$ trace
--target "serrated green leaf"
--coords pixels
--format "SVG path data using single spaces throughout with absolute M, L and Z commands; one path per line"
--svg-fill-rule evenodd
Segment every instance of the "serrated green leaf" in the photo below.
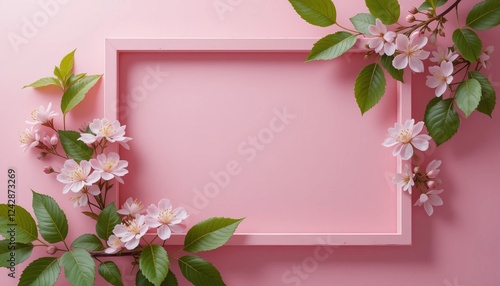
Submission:
M 496 104 L 496 94 L 495 90 L 488 79 L 483 75 L 480 72 L 474 71 L 469 72 L 469 77 L 478 80 L 481 86 L 481 100 L 477 108 L 478 111 L 487 115 L 491 117 Z
M 55 284 L 59 276 L 60 272 L 60 267 L 57 258 L 49 257 L 42 257 L 32 262 L 26 267 L 21 276 L 19 282 L 18 286 L 51 286 Z
M 96 235 L 92 234 L 84 234 L 74 240 L 71 246 L 75 248 L 80 248 L 89 251 L 100 251 L 104 250 L 104 247 L 101 241 Z
M 482 50 L 482 43 L 480 39 L 475 32 L 469 29 L 456 29 L 452 35 L 452 39 L 455 45 L 462 56 L 467 60 L 471 62 L 476 62 Z
M 386 81 L 384 73 L 381 67 L 378 64 L 374 63 L 369 65 L 362 69 L 355 82 L 355 97 L 358 105 L 362 114 L 366 112 L 378 103 L 384 94 L 385 93 Z
M 46 78 L 42 78 L 28 85 L 24 86 L 23 85 L 23 89 L 27 87 L 31 87 L 36 88 L 44 87 L 54 85 L 60 87 L 60 83 L 58 79 L 53 77 L 44 77 Z
M 108 261 L 101 263 L 98 267 L 98 272 L 106 281 L 115 286 L 122 286 L 123 284 L 122 280 L 121 273 L 118 267 L 114 262 L 110 261 Z
M 400 6 L 398 0 L 365 0 L 365 3 L 368 8 L 370 12 L 375 18 L 379 18 L 385 25 L 389 25 L 393 24 L 397 22 L 400 16 Z
M 79 132 L 67 130 L 68 131 L 60 130 L 58 132 L 60 141 L 63 148 L 66 153 L 69 157 L 74 159 L 76 162 L 80 162 L 82 160 L 90 160 L 92 157 L 93 149 L 88 146 L 82 141 L 78 140 L 81 136 Z
M 289 1 L 295 10 L 304 20 L 313 25 L 324 27 L 330 26 L 336 23 L 336 10 L 334 4 L 331 0 L 289 0 Z
M 438 146 L 449 140 L 457 131 L 460 125 L 460 119 L 456 111 L 455 111 L 452 98 L 446 99 L 443 100 L 441 97 L 437 97 L 430 101 L 426 108 L 424 117 L 424 121 L 430 136 L 432 137 Z
M 308 56 L 307 61 L 318 60 L 330 60 L 340 56 L 349 50 L 356 42 L 357 36 L 347 32 L 336 32 L 336 33 L 328 35 L 324 37 L 315 43 L 313 48 Z
M 33 249 L 33 245 L 31 243 L 25 244 L 14 241 L 6 240 L 0 240 L 0 267 L 11 267 L 19 264 L 25 261 L 29 258 L 31 254 Z
M 356 30 L 366 35 L 371 35 L 368 29 L 370 25 L 376 25 L 376 21 L 375 17 L 370 14 L 366 13 L 360 13 L 350 18 L 351 23 L 353 24 Z
M 118 215 L 117 210 L 114 203 L 110 203 L 107 207 L 106 206 L 99 215 L 96 226 L 96 232 L 99 237 L 104 240 L 108 240 L 109 236 L 113 234 L 113 230 L 115 226 L 121 222 L 120 216 Z
M 384 55 L 381 58 L 381 63 L 385 70 L 396 80 L 401 81 L 399 82 L 404 82 L 403 78 L 404 76 L 404 69 L 399 70 L 395 68 L 394 67 L 392 63 L 394 56 L 390 56 Z
M 83 100 L 90 89 L 98 82 L 102 75 L 92 75 L 90 76 L 85 76 L 75 83 L 64 92 L 61 102 L 61 111 L 65 114 L 71 110 L 76 106 Z
M 466 21 L 466 25 L 476 30 L 486 30 L 494 27 L 500 24 L 500 2 L 497 0 L 486 0 L 488 1 L 483 1 L 476 4 L 467 15 Z
M 147 245 L 143 250 L 141 254 L 139 259 L 139 263 L 140 269 L 143 275 L 152 283 L 156 286 L 160 286 L 167 276 L 169 269 L 170 264 L 166 250 L 162 247 L 158 245 Z
M 66 237 L 68 233 L 68 224 L 66 216 L 53 198 L 49 196 L 37 193 L 32 190 L 33 196 L 32 206 L 38 222 L 38 226 L 41 235 L 48 243 L 55 243 L 63 241 Z
M 243 219 L 238 219 L 215 217 L 200 222 L 193 226 L 186 235 L 183 249 L 188 252 L 200 252 L 215 249 L 225 244 L 231 237 L 236 229 Z
M 74 50 L 65 56 L 63 58 L 60 63 L 59 69 L 61 73 L 61 75 L 63 79 L 62 81 L 65 83 L 72 73 L 74 62 L 74 54 L 76 50 L 76 49 Z
M 477 108 L 481 99 L 481 86 L 478 80 L 474 79 L 470 79 L 464 81 L 460 83 L 457 89 L 455 94 L 457 106 L 464 112 L 466 117 L 469 117 L 472 112 Z
M 16 242 L 21 243 L 29 243 L 33 241 L 38 239 L 38 232 L 35 221 L 29 212 L 22 207 L 18 205 L 14 205 L 0 204 L 0 233 L 4 238 L 9 239 L 13 233 L 15 237 Z
M 205 260 L 199 257 L 195 256 L 182 256 L 178 261 L 183 276 L 195 286 L 225 286 L 225 285 L 219 272 L 212 264 Z
M 73 250 L 65 253 L 61 256 L 59 264 L 64 268 L 64 272 L 65 276 L 69 282 L 73 285 L 84 286 L 93 286 L 95 281 L 95 265 L 94 261 L 89 253 L 85 250 L 77 248 Z
M 176 276 L 169 269 L 167 276 L 164 281 L 159 285 L 163 286 L 178 286 L 178 282 Z M 147 280 L 147 279 L 140 270 L 139 270 L 136 275 L 136 286 L 153 286 L 155 285 Z
M 419 11 L 426 10 L 430 10 L 428 11 L 434 10 L 438 7 L 439 7 L 447 3 L 447 0 L 426 0 L 418 9 Z

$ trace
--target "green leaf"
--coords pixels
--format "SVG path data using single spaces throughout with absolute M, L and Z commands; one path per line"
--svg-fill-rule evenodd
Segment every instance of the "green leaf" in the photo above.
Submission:
M 178 282 L 176 277 L 169 269 L 167 276 L 164 281 L 159 285 L 163 286 L 178 286 Z M 154 284 L 153 284 L 147 280 L 147 279 L 140 270 L 137 272 L 136 279 L 136 286 L 154 286 Z
M 400 6 L 397 0 L 365 0 L 366 5 L 371 13 L 375 18 L 379 18 L 385 25 L 389 25 L 393 24 L 397 22 L 400 16 Z
M 19 243 L 15 241 L 6 240 L 0 240 L 0 267 L 11 267 L 19 264 L 25 261 L 29 258 L 31 254 L 34 246 L 30 243 L 26 244 Z
M 289 0 L 289 1 L 295 10 L 304 20 L 313 25 L 324 27 L 330 26 L 336 23 L 336 9 L 333 2 L 330 0 Z
M 49 257 L 42 257 L 30 263 L 24 270 L 20 278 L 18 286 L 50 286 L 55 284 L 59 276 L 60 272 L 60 267 L 58 263 L 57 258 Z
M 162 247 L 158 245 L 147 245 L 141 253 L 139 263 L 140 269 L 144 276 L 152 283 L 157 286 L 161 285 L 161 284 L 166 278 L 169 271 L 169 264 L 170 264 L 166 250 Z
M 69 78 L 72 73 L 74 62 L 74 54 L 76 50 L 76 49 L 74 50 L 65 56 L 63 58 L 60 63 L 59 69 L 64 83 Z
M 467 60 L 471 62 L 476 62 L 482 50 L 482 43 L 480 39 L 475 32 L 469 29 L 456 29 L 452 35 L 452 39 L 458 50 L 463 57 Z
M 64 79 L 60 69 L 58 68 L 60 67 L 55 66 L 54 68 L 54 72 L 53 72 L 56 77 L 63 82 L 64 82 Z
M 316 42 L 307 59 L 307 61 L 318 60 L 330 60 L 340 56 L 349 50 L 356 42 L 357 36 L 347 32 L 336 32 L 336 33 L 328 35 Z
M 64 268 L 64 272 L 65 276 L 69 282 L 73 285 L 84 286 L 93 286 L 95 281 L 95 265 L 94 261 L 89 253 L 85 250 L 77 248 L 73 250 L 65 253 L 61 256 L 60 261 L 60 265 Z
M 243 219 L 238 219 L 215 217 L 199 222 L 190 229 L 186 235 L 184 243 L 184 250 L 190 252 L 200 252 L 215 249 L 225 244 L 230 239 L 237 227 Z
M 350 20 L 354 26 L 356 30 L 366 35 L 371 35 L 368 28 L 371 25 L 375 25 L 376 23 L 375 17 L 370 14 L 366 13 L 360 13 L 350 18 Z
M 481 86 L 478 80 L 474 79 L 470 79 L 464 81 L 460 83 L 456 91 L 456 102 L 458 107 L 464 112 L 466 117 L 469 117 L 472 112 L 477 108 L 481 99 Z
M 48 243 L 55 243 L 63 241 L 66 237 L 68 233 L 68 224 L 66 216 L 53 198 L 49 196 L 37 193 L 33 191 L 33 199 L 32 206 L 38 222 L 38 226 L 41 235 Z
M 475 5 L 468 14 L 466 20 L 466 25 L 476 30 L 486 30 L 494 27 L 500 24 L 500 2 L 497 0 L 488 0 L 486 1 L 480 2 Z
M 54 85 L 60 87 L 60 83 L 58 79 L 53 77 L 44 77 L 46 78 L 42 78 L 28 85 L 24 86 L 23 85 L 23 89 L 27 87 L 31 87 L 36 88 L 44 87 Z
M 430 10 L 428 11 L 434 10 L 438 7 L 439 7 L 447 3 L 447 0 L 426 0 L 418 9 L 419 11 L 426 10 Z
M 38 239 L 38 232 L 35 221 L 29 212 L 22 207 L 18 205 L 14 205 L 0 204 L 0 234 L 6 239 L 10 239 L 11 235 L 15 237 L 16 242 L 21 243 L 29 243 L 33 241 Z
M 85 76 L 86 76 L 86 73 L 81 73 L 76 75 L 72 74 L 67 80 L 65 84 L 65 85 L 67 88 L 69 87 Z
M 443 100 L 441 97 L 437 97 L 430 101 L 426 108 L 424 117 L 424 121 L 430 136 L 433 138 L 437 145 L 441 145 L 452 137 L 457 131 L 460 125 L 460 119 L 457 113 L 454 108 L 453 103 L 453 99 L 451 98 Z
M 58 132 L 61 144 L 64 150 L 68 156 L 72 158 L 79 163 L 82 160 L 90 160 L 92 157 L 93 149 L 88 146 L 82 141 L 78 140 L 81 136 L 80 132 L 73 131 L 69 131 L 59 130 Z
M 404 69 L 399 70 L 393 67 L 392 62 L 394 58 L 394 56 L 390 56 L 384 55 L 381 57 L 381 64 L 394 79 L 400 81 L 400 82 L 404 82 L 403 79 L 404 73 Z
M 98 272 L 106 281 L 115 286 L 122 286 L 123 284 L 122 280 L 121 273 L 118 267 L 114 262 L 110 261 L 108 261 L 101 263 L 98 267 Z
M 84 234 L 74 240 L 71 246 L 75 248 L 79 248 L 90 251 L 100 251 L 104 250 L 104 247 L 101 241 L 96 235 L 92 234 Z
M 385 92 L 386 82 L 384 73 L 381 67 L 378 64 L 374 63 L 369 65 L 362 69 L 355 82 L 355 97 L 362 114 L 366 112 L 378 103 L 384 94 Z
M 98 81 L 102 75 L 93 75 L 89 76 L 85 76 L 78 81 L 66 90 L 63 95 L 61 103 L 61 109 L 64 114 L 68 112 L 80 103 L 85 97 L 88 92 Z
M 225 285 L 219 272 L 212 264 L 205 260 L 199 257 L 195 256 L 182 256 L 178 262 L 183 276 L 195 286 L 223 286 Z
M 487 115 L 491 117 L 496 103 L 496 94 L 495 90 L 488 79 L 483 75 L 479 72 L 475 71 L 471 71 L 469 74 L 469 78 L 477 79 L 481 86 L 481 100 L 477 108 L 478 111 Z
M 117 210 L 114 203 L 110 203 L 107 207 L 106 206 L 99 215 L 96 226 L 96 232 L 99 237 L 104 240 L 108 240 L 109 236 L 113 234 L 113 230 L 115 226 L 121 222 L 120 216 L 118 215 Z
M 92 219 L 96 221 L 98 220 L 98 215 L 94 213 L 87 211 L 85 211 L 81 213 Z

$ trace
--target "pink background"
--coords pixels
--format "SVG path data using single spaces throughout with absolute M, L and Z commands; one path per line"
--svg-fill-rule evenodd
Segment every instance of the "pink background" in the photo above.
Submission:
M 461 129 L 454 139 L 435 151 L 431 156 L 443 160 L 442 172 L 445 206 L 436 209 L 436 213 L 430 219 L 421 208 L 413 208 L 413 245 L 401 247 L 335 247 L 329 248 L 307 247 L 227 247 L 204 255 L 218 267 L 228 285 L 443 285 L 447 286 L 498 285 L 500 278 L 500 249 L 497 244 L 500 234 L 498 203 L 500 195 L 494 185 L 499 172 L 497 164 L 500 154 L 497 147 L 500 143 L 498 111 L 494 111 L 493 121 L 478 113 L 462 123 Z M 311 27 L 297 16 L 287 1 L 206 0 L 197 2 L 147 1 L 142 2 L 113 0 L 107 1 L 31 1 L 5 0 L 0 3 L 0 52 L 0 60 L 2 95 L 5 99 L 0 108 L 4 123 L 0 127 L 3 135 L 1 165 L 2 173 L 9 167 L 18 168 L 18 203 L 29 206 L 31 198 L 30 188 L 63 199 L 59 184 L 40 171 L 47 163 L 34 160 L 35 153 L 21 153 L 16 136 L 25 128 L 24 122 L 33 108 L 50 100 L 57 102 L 56 90 L 20 90 L 22 86 L 35 79 L 49 75 L 54 64 L 66 53 L 77 47 L 76 70 L 95 74 L 104 72 L 104 37 L 321 37 L 334 30 Z M 80 121 L 102 116 L 103 82 L 89 96 L 85 104 L 77 108 L 71 117 Z M 425 85 L 425 75 L 415 75 L 413 85 L 413 112 L 420 121 L 426 104 L 433 94 Z M 348 17 L 366 9 L 362 0 L 336 2 L 340 23 L 349 26 Z M 497 29 L 480 33 L 486 45 L 496 44 Z M 487 74 L 497 91 L 500 84 L 497 67 L 493 67 Z M 230 3 L 231 9 L 221 14 L 214 9 L 214 3 Z M 8 38 L 13 33 L 25 39 L 20 45 L 12 45 Z M 83 227 L 88 221 L 77 217 L 70 217 L 71 224 Z M 130 269 L 124 261 L 122 270 L 129 285 L 133 285 L 128 274 Z M 401 2 L 403 12 L 417 3 L 407 0 Z M 33 17 L 36 24 L 35 29 L 23 30 L 27 21 L 33 23 Z M 40 3 L 55 3 L 46 13 Z M 60 204 L 67 213 L 72 211 L 71 204 Z M 463 6 L 470 7 L 477 1 L 463 0 Z M 76 236 L 82 232 L 74 227 L 70 235 Z M 494 64 L 500 64 L 496 51 L 493 55 Z M 464 8 L 459 14 L 461 19 L 465 19 Z M 94 114 L 88 114 L 89 109 L 97 110 Z M 9 285 L 15 285 L 11 280 L 4 280 Z M 0 273 L 6 277 L 7 273 L 3 268 Z M 66 285 L 62 278 L 59 285 Z

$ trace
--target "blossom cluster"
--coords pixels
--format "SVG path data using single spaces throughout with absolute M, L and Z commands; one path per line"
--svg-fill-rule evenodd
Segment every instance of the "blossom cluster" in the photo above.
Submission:
M 437 41 L 435 32 L 429 38 L 425 36 L 419 31 L 414 31 L 408 36 L 403 33 L 397 33 L 388 29 L 380 19 L 376 19 L 376 24 L 368 27 L 369 32 L 367 48 L 380 55 L 393 56 L 392 65 L 395 69 L 400 70 L 409 67 L 413 72 L 420 73 L 425 71 L 423 60 L 427 59 L 436 64 L 428 67 L 429 76 L 427 76 L 426 85 L 431 88 L 435 88 L 435 96 L 439 97 L 443 95 L 453 82 L 454 75 L 460 71 L 460 64 L 464 64 L 464 59 L 450 48 L 437 47 L 437 51 L 432 51 L 432 58 L 430 52 L 423 49 L 429 42 L 435 45 Z M 482 68 L 490 69 L 490 55 L 494 50 L 494 46 L 488 46 L 482 52 L 477 59 Z M 409 15 L 406 19 L 410 22 L 416 21 L 414 15 Z M 416 8 L 409 11 L 417 14 Z
M 124 248 L 128 250 L 134 250 L 139 244 L 142 237 L 151 229 L 156 229 L 157 235 L 161 240 L 165 241 L 171 237 L 172 232 L 181 233 L 184 229 L 184 225 L 180 224 L 188 217 L 187 211 L 181 207 L 173 209 L 171 202 L 167 199 L 161 199 L 157 205 L 151 204 L 145 211 L 142 202 L 129 198 L 117 212 L 123 216 L 122 223 L 115 226 L 112 234 L 107 241 L 108 247 L 105 252 L 109 254 L 117 253 Z
M 416 165 L 413 169 L 410 164 L 405 164 L 401 173 L 396 174 L 392 181 L 401 189 L 412 195 L 412 188 L 416 188 L 420 191 L 420 195 L 414 206 L 423 206 L 426 212 L 430 217 L 433 213 L 433 207 L 443 205 L 443 201 L 439 196 L 444 190 L 436 188 L 442 183 L 437 177 L 440 171 L 441 160 L 432 160 L 426 167 L 425 172 L 421 172 L 420 167 Z M 383 146 L 388 147 L 395 147 L 392 154 L 395 156 L 400 156 L 401 159 L 406 161 L 416 156 L 414 149 L 426 152 L 429 148 L 429 141 L 431 137 L 425 134 L 420 134 L 425 124 L 422 122 L 415 123 L 414 119 L 406 120 L 404 124 L 396 123 L 394 127 L 388 129 L 389 137 L 383 142 Z

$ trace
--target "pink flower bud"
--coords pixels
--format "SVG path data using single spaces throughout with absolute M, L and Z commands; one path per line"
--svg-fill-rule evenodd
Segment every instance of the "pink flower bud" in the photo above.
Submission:
M 438 176 L 439 171 L 433 170 L 432 170 L 428 172 L 427 175 L 428 177 L 432 179 L 435 178 L 436 178 L 437 174 Z
M 46 252 L 47 254 L 52 255 L 56 253 L 57 252 L 57 248 L 55 246 L 51 245 L 47 247 Z
M 415 174 L 419 172 L 419 166 L 415 166 L 417 167 L 414 167 L 414 172 Z
M 54 146 L 58 144 L 58 136 L 54 133 L 50 139 L 50 144 Z
M 418 9 L 414 6 L 410 8 L 408 12 L 412 14 L 417 14 L 418 13 Z
M 46 174 L 50 174 L 54 172 L 54 169 L 50 166 L 46 166 L 43 168 L 43 172 Z
M 45 146 L 50 147 L 51 147 L 51 142 L 50 144 L 51 138 L 48 136 L 44 136 L 42 140 L 42 142 Z
M 434 45 L 434 46 L 437 45 L 437 35 L 434 33 L 432 33 L 428 38 L 429 44 Z
M 437 185 L 437 183 L 435 181 L 431 180 L 426 182 L 427 186 L 431 189 L 434 189 Z
M 411 15 L 407 15 L 406 17 L 406 21 L 409 23 L 412 23 L 416 20 L 415 16 L 410 14 Z

